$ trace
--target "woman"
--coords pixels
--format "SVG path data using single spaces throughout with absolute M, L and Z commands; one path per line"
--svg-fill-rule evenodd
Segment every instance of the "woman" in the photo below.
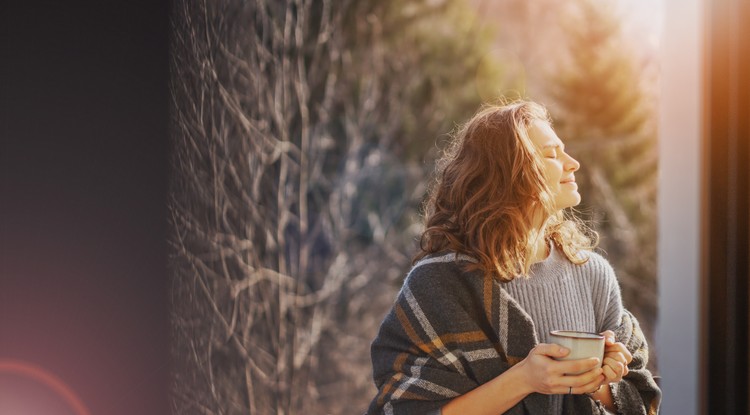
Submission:
M 661 393 L 646 367 L 648 349 L 637 322 L 622 306 L 618 283 L 608 262 L 592 250 L 595 244 L 583 224 L 564 216 L 563 210 L 581 203 L 574 175 L 581 165 L 565 152 L 564 145 L 554 132 L 547 111 L 537 103 L 522 101 L 503 106 L 486 106 L 461 128 L 438 165 L 438 176 L 426 205 L 426 228 L 421 238 L 421 249 L 392 309 L 384 321 L 371 347 L 375 382 L 379 390 L 369 409 L 370 414 L 582 414 L 657 414 Z M 604 359 L 557 361 L 570 351 L 550 343 L 548 331 L 558 329 L 603 333 L 606 339 Z

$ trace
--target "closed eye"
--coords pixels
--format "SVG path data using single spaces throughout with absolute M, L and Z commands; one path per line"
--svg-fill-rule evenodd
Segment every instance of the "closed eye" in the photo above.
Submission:
M 542 149 L 545 158 L 557 159 L 558 157 L 558 153 L 560 149 L 560 145 L 555 143 L 556 144 L 551 144 L 545 145 Z

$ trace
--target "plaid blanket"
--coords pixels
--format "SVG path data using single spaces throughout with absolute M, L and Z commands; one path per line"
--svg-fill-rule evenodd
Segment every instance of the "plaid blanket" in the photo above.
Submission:
M 374 380 L 378 391 L 366 414 L 439 414 L 441 408 L 451 400 L 489 381 L 523 359 L 538 342 L 531 318 L 503 288 L 500 283 L 476 273 L 466 273 L 461 270 L 459 262 L 470 258 L 450 254 L 421 260 L 408 275 L 392 309 L 384 320 L 371 348 Z M 634 357 L 629 367 L 630 373 L 620 382 L 611 387 L 620 414 L 657 414 L 662 394 L 646 366 L 648 355 L 647 344 L 635 318 L 627 310 L 616 332 L 616 339 L 626 345 Z M 605 414 L 604 407 L 585 395 L 564 395 L 563 414 Z M 505 413 L 513 415 L 551 413 L 546 395 L 533 393 Z

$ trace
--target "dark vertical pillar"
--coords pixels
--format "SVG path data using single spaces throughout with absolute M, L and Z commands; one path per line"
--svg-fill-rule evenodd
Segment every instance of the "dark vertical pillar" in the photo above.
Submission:
M 706 399 L 704 409 L 710 414 L 749 414 L 748 393 L 750 387 L 748 375 L 748 339 L 749 315 L 748 302 L 750 298 L 748 261 L 750 226 L 750 150 L 748 146 L 750 139 L 750 32 L 747 25 L 750 3 L 745 0 L 714 0 L 706 3 L 707 18 L 706 55 L 706 126 L 704 139 L 706 186 L 704 211 L 705 249 L 704 255 L 705 319 L 705 375 Z
M 169 82 L 168 61 L 169 3 L 163 0 L 93 1 L 41 1 L 5 1 L 0 9 L 0 231 L 0 360 L 13 362 L 14 370 L 0 369 L 0 408 L 0 414 L 19 413 L 64 414 L 45 405 L 63 405 L 62 384 L 94 415 L 162 415 L 170 413 L 167 393 L 169 332 L 166 263 L 166 197 Z

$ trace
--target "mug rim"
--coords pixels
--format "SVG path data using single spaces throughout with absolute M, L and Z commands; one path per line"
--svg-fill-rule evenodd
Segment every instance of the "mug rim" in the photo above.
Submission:
M 600 340 L 605 339 L 603 335 L 596 333 L 582 331 L 570 330 L 553 330 L 548 333 L 553 336 L 567 338 L 572 338 L 584 340 Z

